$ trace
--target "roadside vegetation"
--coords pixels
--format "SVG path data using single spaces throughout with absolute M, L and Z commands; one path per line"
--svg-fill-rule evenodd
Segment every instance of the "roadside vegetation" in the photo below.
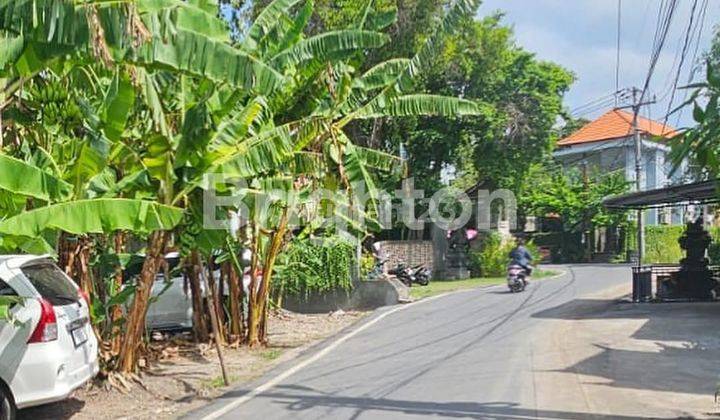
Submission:
M 456 186 L 463 188 L 476 181 L 513 189 L 534 163 L 548 154 L 557 135 L 552 126 L 562 113 L 562 98 L 574 77 L 559 66 L 538 59 L 517 45 L 501 14 L 476 19 L 478 0 L 396 2 L 359 0 L 330 5 L 309 0 L 258 1 L 243 9 L 226 2 L 191 0 L 140 0 L 130 1 L 10 0 L 0 3 L 0 253 L 50 254 L 90 299 L 92 326 L 101 343 L 101 377 L 122 388 L 153 360 L 153 346 L 145 326 L 154 282 L 160 277 L 182 276 L 193 305 L 192 341 L 217 348 L 267 347 L 272 311 L 281 307 L 283 296 L 338 289 L 350 290 L 355 249 L 337 235 L 341 227 L 317 222 L 330 216 L 343 221 L 342 229 L 359 241 L 376 228 L 378 190 L 394 190 L 401 176 L 415 176 L 429 193 L 439 189 L 442 167 L 457 167 Z M 238 230 L 206 228 L 202 196 L 211 190 L 222 196 L 244 192 L 242 205 L 250 209 Z M 365 213 L 368 225 L 355 224 L 356 191 L 363 191 L 370 197 Z M 217 206 L 214 216 L 221 220 L 241 206 L 236 203 Z M 7 318 L 15 299 L 0 296 L 0 318 Z M 336 193 L 335 201 L 312 197 L 320 188 Z M 182 263 L 170 268 L 165 255 L 177 251 Z M 395 226 L 392 234 L 405 235 L 404 228 Z M 291 203 L 285 192 L 301 198 Z M 249 249 L 249 261 L 238 258 Z
M 449 292 L 460 290 L 472 289 L 481 287 L 506 284 L 506 277 L 475 277 L 475 278 L 456 280 L 439 280 L 431 281 L 428 286 L 415 286 L 410 289 L 410 294 L 413 299 L 419 299 L 433 296 Z M 560 274 L 560 272 L 553 270 L 549 270 L 535 269 L 530 280 L 531 281 L 546 279 Z
M 103 342 L 103 372 L 135 373 L 145 350 L 145 323 L 152 283 L 165 268 L 164 253 L 176 248 L 183 257 L 183 271 L 194 299 L 194 336 L 201 343 L 213 336 L 217 346 L 229 343 L 264 346 L 267 342 L 269 300 L 276 283 L 278 257 L 295 235 L 333 235 L 334 226 L 318 226 L 310 221 L 341 214 L 354 206 L 352 189 L 362 188 L 375 198 L 375 176 L 403 168 L 400 158 L 354 143 L 349 125 L 356 121 L 427 115 L 456 117 L 481 113 L 475 101 L 419 92 L 412 81 L 427 68 L 456 22 L 473 17 L 478 2 L 459 0 L 444 11 L 409 57 L 389 57 L 370 67 L 364 66 L 364 56 L 388 43 L 387 27 L 395 21 L 396 12 L 377 10 L 370 1 L 363 8 L 363 19 L 334 30 L 306 31 L 314 3 L 276 0 L 257 10 L 241 37 L 231 31 L 214 2 L 173 0 L 124 2 L 10 1 L 0 4 L 0 68 L 2 121 L 0 171 L 2 249 L 6 252 L 45 252 L 56 255 L 60 266 L 91 296 L 94 327 Z M 203 224 L 203 190 L 233 192 L 238 179 L 250 187 L 242 202 L 251 210 L 238 232 L 206 229 Z M 342 201 L 320 206 L 309 198 L 299 204 L 266 193 L 274 189 L 308 197 L 320 187 L 337 192 Z M 123 271 L 134 255 L 143 260 L 135 282 L 123 287 Z M 245 267 L 237 258 L 242 248 L 250 248 L 252 259 Z M 247 269 L 251 278 L 246 296 L 239 282 Z M 233 204 L 212 210 L 222 214 L 238 209 Z M 223 178 L 214 182 L 205 176 L 221 172 Z M 230 288 L 229 299 L 222 301 L 224 283 Z M 217 281 L 212 273 L 219 267 L 224 281 Z M 268 211 L 253 212 L 261 202 Z M 376 214 L 372 198 L 367 213 Z

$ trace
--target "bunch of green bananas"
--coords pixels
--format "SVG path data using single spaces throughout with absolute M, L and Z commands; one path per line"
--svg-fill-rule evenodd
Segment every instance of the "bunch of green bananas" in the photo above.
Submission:
M 71 128 L 75 126 L 81 119 L 82 115 L 81 110 L 68 90 L 63 84 L 58 81 L 49 81 L 42 84 L 36 84 L 29 89 L 29 103 L 34 105 L 42 117 L 44 122 L 50 125 L 59 125 Z
M 179 251 L 182 256 L 189 255 L 190 251 L 195 248 L 198 235 L 202 232 L 202 227 L 194 217 L 187 212 L 184 217 L 183 228 L 180 232 L 178 239 Z
M 49 81 L 41 85 L 34 85 L 29 91 L 33 101 L 43 104 L 62 102 L 66 101 L 69 97 L 69 93 L 66 87 L 62 85 L 59 81 Z
M 52 124 L 72 125 L 72 123 L 80 119 L 81 115 L 80 110 L 76 103 L 71 102 L 59 103 L 53 102 L 45 105 L 42 109 L 43 118 L 47 123 Z

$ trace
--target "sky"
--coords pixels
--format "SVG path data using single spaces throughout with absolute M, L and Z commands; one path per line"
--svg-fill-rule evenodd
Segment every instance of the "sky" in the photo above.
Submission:
M 574 115 L 593 119 L 614 106 L 610 99 L 595 106 L 592 102 L 613 93 L 616 85 L 615 78 L 617 44 L 618 0 L 485 0 L 479 10 L 479 16 L 485 16 L 499 10 L 505 13 L 504 22 L 514 28 L 517 45 L 535 53 L 539 59 L 556 62 L 574 73 L 577 79 L 565 97 L 566 107 L 571 110 L 579 109 Z M 657 0 L 621 0 L 619 88 L 637 86 L 641 89 L 647 75 L 660 6 L 665 1 Z M 678 0 L 678 5 L 648 90 L 649 98 L 656 97 L 657 103 L 644 108 L 641 114 L 660 120 L 666 115 L 694 0 Z M 708 0 L 706 13 L 698 44 L 697 37 L 691 42 L 677 86 L 687 85 L 692 67 L 697 68 L 697 63 L 691 63 L 695 50 L 695 45 L 699 45 L 698 57 L 709 48 L 716 24 L 720 23 L 720 0 Z M 692 124 L 691 111 L 669 116 L 668 123 L 680 128 Z M 673 108 L 682 102 L 685 91 L 677 90 Z M 698 0 L 695 22 L 700 21 L 697 17 L 704 1 Z M 704 76 L 704 69 L 696 73 L 695 81 Z M 694 25 L 697 34 L 700 28 Z

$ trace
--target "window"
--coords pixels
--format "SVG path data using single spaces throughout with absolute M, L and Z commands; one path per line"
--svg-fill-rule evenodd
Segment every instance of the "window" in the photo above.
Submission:
M 51 261 L 31 262 L 20 269 L 40 295 L 54 305 L 65 305 L 79 301 L 80 297 L 78 291 L 59 268 Z
M 6 283 L 2 280 L 0 280 L 0 296 L 17 296 L 17 294 L 13 288 L 12 288 Z

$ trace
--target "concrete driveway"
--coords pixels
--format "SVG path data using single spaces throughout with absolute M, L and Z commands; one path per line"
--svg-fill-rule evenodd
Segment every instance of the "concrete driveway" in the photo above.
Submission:
M 534 282 L 523 294 L 508 294 L 503 286 L 462 292 L 411 305 L 386 316 L 347 339 L 331 351 L 284 378 L 246 401 L 250 387 L 235 390 L 199 412 L 191 413 L 191 418 L 264 419 L 409 419 L 413 418 L 576 419 L 668 418 L 711 415 L 716 380 L 720 365 L 720 335 L 708 327 L 717 323 L 720 305 L 656 304 L 635 305 L 616 301 L 629 290 L 630 270 L 627 266 L 584 265 L 561 267 L 567 273 L 559 278 Z M 276 371 L 259 384 L 282 372 Z

